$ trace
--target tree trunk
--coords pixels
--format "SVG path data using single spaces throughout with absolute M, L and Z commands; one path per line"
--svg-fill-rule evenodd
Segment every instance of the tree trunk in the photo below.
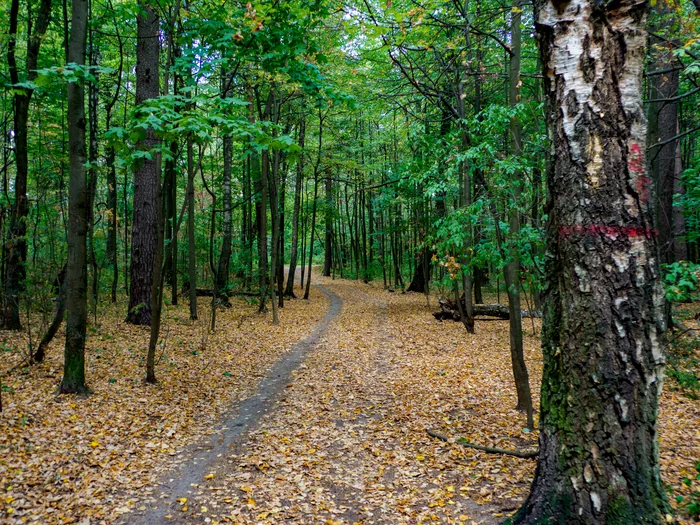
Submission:
M 218 265 L 216 286 L 218 289 L 218 293 L 228 295 L 228 289 L 229 267 L 232 250 L 233 220 L 232 199 L 232 189 L 231 185 L 232 175 L 233 147 L 233 139 L 231 135 L 225 135 L 223 139 L 223 208 L 224 206 L 223 236 L 221 250 Z M 222 75 L 222 83 L 224 86 L 224 91 L 221 95 L 225 98 L 229 96 L 229 89 L 225 86 L 229 85 L 229 79 L 230 75 Z
M 0 328 L 10 330 L 18 330 L 22 329 L 19 313 L 19 294 L 23 289 L 26 272 L 25 265 L 27 255 L 26 224 L 28 213 L 27 187 L 28 165 L 28 124 L 30 103 L 34 90 L 29 87 L 14 87 L 14 142 L 16 173 L 14 188 L 15 192 L 15 200 L 12 207 L 7 237 L 5 272 L 4 280 L 6 284 L 3 297 L 3 310 Z M 27 82 L 36 80 L 40 47 L 51 18 L 51 0 L 41 0 L 36 19 L 33 24 L 29 22 L 34 32 L 29 34 L 27 39 L 26 60 Z M 20 79 L 15 55 L 20 0 L 12 0 L 10 7 L 9 36 L 7 53 L 10 78 L 11 84 L 20 84 Z M 31 10 L 27 7 L 28 15 L 31 16 Z
M 92 270 L 90 301 L 93 314 L 96 320 L 97 314 L 100 269 L 97 259 L 94 243 L 95 214 L 94 210 L 97 187 L 97 180 L 98 172 L 97 167 L 99 147 L 98 140 L 98 114 L 99 94 L 98 89 L 99 75 L 96 69 L 93 73 L 94 79 L 88 86 L 88 105 L 89 139 L 88 159 L 89 167 L 87 171 L 88 205 L 87 211 L 88 215 L 88 246 L 90 266 Z M 96 47 L 94 40 L 94 32 L 90 30 L 88 43 L 89 51 L 89 66 L 96 68 L 99 63 L 99 51 Z
M 177 182 L 176 175 L 177 143 L 173 140 L 170 144 L 170 158 L 167 158 L 164 163 L 164 178 L 161 198 L 162 202 L 164 218 L 164 240 L 167 247 L 164 255 L 163 280 L 168 282 L 171 288 L 171 296 L 173 304 L 177 305 L 177 252 L 173 247 L 177 245 L 177 227 L 176 186 Z
M 259 259 L 258 263 L 259 273 L 260 302 L 258 311 L 261 313 L 266 311 L 266 303 L 268 292 L 268 262 L 267 239 L 267 208 L 268 194 L 267 181 L 269 170 L 269 156 L 267 151 L 263 151 L 261 155 L 260 170 L 260 177 L 258 181 L 259 199 L 256 203 L 256 210 L 258 230 L 258 251 Z
M 187 224 L 188 242 L 188 262 L 189 294 L 189 303 L 190 319 L 195 321 L 198 317 L 197 306 L 197 297 L 196 293 L 197 283 L 196 253 L 195 234 L 195 201 L 194 182 L 195 174 L 193 145 L 192 138 L 188 136 L 187 141 L 187 159 L 188 181 L 187 191 L 188 207 L 188 220 Z
M 228 287 L 229 267 L 232 250 L 233 220 L 232 199 L 232 185 L 231 187 L 232 173 L 233 141 L 231 135 L 226 135 L 223 140 L 223 154 L 224 158 L 223 175 L 223 207 L 224 205 L 223 237 L 217 272 L 217 286 L 219 295 L 228 295 Z
M 151 293 L 153 281 L 153 269 L 155 261 L 157 245 L 157 182 L 159 178 L 158 163 L 154 154 L 150 159 L 140 159 L 134 175 L 134 206 L 133 213 L 129 308 L 126 319 L 127 323 L 139 325 L 151 325 Z M 137 20 L 136 100 L 137 105 L 159 96 L 159 74 L 158 70 L 159 54 L 159 21 L 156 7 L 149 2 L 140 4 Z M 159 140 L 151 128 L 137 146 L 138 150 L 153 151 L 158 147 Z
M 660 285 L 651 182 L 645 170 L 646 128 L 641 97 L 642 75 L 647 35 L 645 29 L 647 4 L 628 0 L 603 5 L 589 0 L 577 0 L 567 4 L 538 0 L 535 9 L 546 91 L 549 101 L 547 115 L 555 153 L 546 177 L 549 193 L 543 351 L 544 356 L 538 465 L 529 498 L 514 519 L 515 523 L 601 524 L 606 523 L 664 523 L 668 504 L 658 470 L 657 409 L 663 371 L 663 297 Z
M 116 179 L 115 152 L 113 146 L 108 146 L 106 154 L 108 195 L 107 196 L 108 223 L 107 242 L 106 253 L 107 251 L 107 259 L 112 269 L 111 298 L 112 303 L 116 303 L 119 270 L 117 260 L 117 196 Z M 105 126 L 109 129 L 109 118 Z
M 69 213 L 68 254 L 66 276 L 67 299 L 66 339 L 64 353 L 64 373 L 60 389 L 60 393 L 86 393 L 88 389 L 85 383 L 85 349 L 87 318 L 87 244 L 88 202 L 85 165 L 86 161 L 86 122 L 84 110 L 84 83 L 71 81 L 68 85 L 68 120 L 70 177 L 69 182 Z M 72 14 L 68 61 L 81 66 L 85 64 L 85 58 L 88 17 L 88 7 L 87 0 L 72 0 Z
M 156 384 L 155 367 L 155 356 L 161 322 L 163 287 L 163 273 L 164 229 L 163 200 L 163 191 L 160 174 L 161 170 L 160 155 L 157 156 L 157 179 L 156 183 L 157 193 L 155 205 L 156 207 L 156 220 L 157 234 L 155 258 L 152 270 L 153 274 L 151 296 L 151 318 L 149 344 L 147 352 L 146 363 L 146 382 L 150 384 Z
M 325 200 L 324 204 L 325 218 L 325 240 L 323 276 L 331 276 L 332 260 L 333 212 L 332 187 L 330 170 L 327 169 L 325 181 Z
M 315 173 L 314 180 L 314 196 L 312 206 L 311 228 L 308 246 L 309 255 L 308 256 L 308 269 L 306 281 L 305 292 L 303 298 L 308 301 L 309 297 L 310 291 L 311 274 L 313 259 L 313 249 L 316 219 L 318 191 L 318 181 Z
M 519 208 L 522 191 L 522 173 L 516 171 L 513 175 L 511 181 L 513 195 L 509 218 L 510 232 L 510 250 L 508 262 L 503 272 L 509 300 L 509 326 L 511 359 L 518 400 L 516 408 L 526 412 L 528 429 L 534 427 L 532 399 L 527 368 L 524 358 L 520 292 L 520 264 L 517 241 L 520 234 L 520 215 Z M 521 20 L 522 4 L 521 0 L 514 0 L 511 18 L 511 50 L 509 80 L 509 95 L 510 105 L 513 109 L 520 101 Z M 510 124 L 511 140 L 511 151 L 514 156 L 522 155 L 522 137 L 520 121 L 516 118 L 511 118 Z
M 297 171 L 295 185 L 295 192 L 292 225 L 292 233 L 289 271 L 285 291 L 285 295 L 295 297 L 293 290 L 295 272 L 296 272 L 299 235 L 300 208 L 303 178 L 304 164 L 304 153 L 306 119 L 304 113 L 302 113 L 299 126 L 299 134 L 298 143 L 301 150 L 297 163 Z M 302 257 L 302 266 L 304 260 Z
M 416 265 L 412 280 L 406 291 L 409 292 L 414 292 L 425 293 L 426 279 L 425 262 L 427 253 L 425 249 L 421 249 L 416 256 Z
M 669 72 L 650 77 L 649 82 L 651 103 L 649 105 L 649 146 L 662 142 L 667 142 L 662 146 L 651 149 L 649 155 L 650 177 L 656 186 L 656 224 L 659 232 L 658 239 L 662 265 L 675 262 L 674 243 L 674 229 L 673 225 L 674 213 L 673 199 L 675 181 L 681 175 L 676 169 L 680 167 L 676 161 L 678 141 L 673 139 L 679 132 L 679 101 L 670 100 L 678 95 L 679 81 L 679 71 L 672 67 L 675 62 L 673 52 L 675 47 L 670 39 L 662 41 L 655 41 L 652 47 L 653 69 L 658 70 L 669 68 Z M 652 28 L 666 35 L 671 28 L 675 28 L 678 23 L 674 8 L 661 1 L 654 8 L 654 21 Z
M 280 227 L 279 218 L 277 168 L 278 163 L 276 159 L 272 162 L 275 167 L 272 171 L 263 169 L 263 184 L 268 190 L 269 194 L 271 233 L 272 234 L 271 245 L 270 270 L 270 292 L 271 304 L 273 312 L 273 324 L 279 324 L 278 303 L 277 299 L 275 295 L 278 264 L 279 246 L 279 231 Z M 266 152 L 268 159 L 270 154 Z

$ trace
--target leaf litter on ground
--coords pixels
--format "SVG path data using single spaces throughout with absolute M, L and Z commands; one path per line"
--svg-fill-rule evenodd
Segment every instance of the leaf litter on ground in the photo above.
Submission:
M 288 301 L 279 328 L 242 301 L 221 316 L 217 333 L 206 336 L 206 321 L 188 322 L 185 306 L 168 311 L 169 342 L 158 370 L 161 382 L 154 388 L 143 385 L 140 380 L 147 331 L 104 319 L 90 342 L 89 378 L 95 394 L 87 399 L 54 398 L 53 392 L 60 377 L 60 344 L 54 343 L 48 364 L 9 376 L 13 389 L 0 428 L 0 478 L 5 490 L 1 517 L 11 522 L 71 523 L 91 518 L 94 523 L 110 522 L 140 511 L 145 498 L 160 498 L 172 509 L 166 517 L 170 523 L 324 523 L 328 524 L 413 523 L 498 523 L 515 512 L 528 493 L 536 462 L 486 453 L 430 438 L 427 429 L 482 445 L 518 450 L 537 448 L 537 430 L 524 429 L 524 415 L 514 409 L 516 402 L 510 359 L 507 322 L 477 322 L 477 334 L 469 337 L 461 324 L 434 320 L 422 294 L 390 294 L 376 286 L 341 280 L 320 279 L 321 283 L 344 299 L 343 309 L 318 344 L 311 349 L 274 410 L 264 416 L 243 447 L 218 460 L 218 466 L 185 494 L 160 494 L 156 481 L 170 467 L 188 459 L 180 451 L 208 432 L 230 404 L 250 394 L 267 369 L 319 321 L 329 306 L 323 294 L 313 289 L 312 302 Z M 660 402 L 660 450 L 662 475 L 672 495 L 688 497 L 692 489 L 682 482 L 700 456 L 700 403 L 666 387 Z M 526 358 L 536 407 L 541 376 L 540 320 L 524 325 Z M 682 503 L 671 497 L 682 523 L 688 523 Z

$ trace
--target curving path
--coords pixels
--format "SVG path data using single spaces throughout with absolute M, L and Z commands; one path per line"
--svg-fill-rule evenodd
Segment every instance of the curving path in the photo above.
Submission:
M 231 450 L 235 449 L 245 442 L 247 434 L 258 426 L 261 420 L 277 403 L 281 393 L 289 383 L 293 373 L 301 364 L 309 350 L 315 346 L 328 330 L 329 324 L 341 312 L 342 300 L 334 293 L 319 285 L 315 286 L 330 298 L 330 308 L 320 323 L 313 330 L 309 336 L 294 346 L 285 356 L 276 363 L 265 378 L 261 381 L 257 391 L 254 395 L 244 400 L 233 410 L 215 433 L 208 437 L 208 441 L 195 444 L 185 453 L 190 455 L 190 460 L 179 466 L 177 470 L 166 473 L 166 477 L 155 491 L 161 495 L 146 503 L 146 510 L 130 514 L 121 522 L 130 524 L 149 525 L 160 523 L 172 523 L 171 512 L 175 509 L 182 512 L 182 507 L 177 500 L 193 493 L 193 485 L 198 485 L 212 471 L 221 470 Z
M 435 522 L 448 523 L 497 523 L 500 508 L 484 501 L 478 506 L 472 493 L 459 491 L 466 484 L 481 491 L 480 481 L 470 479 L 466 470 L 459 471 L 455 461 L 465 464 L 462 452 L 425 436 L 426 410 L 429 424 L 439 424 L 444 415 L 430 413 L 435 386 L 420 371 L 421 355 L 434 359 L 429 350 L 410 348 L 406 336 L 422 328 L 410 322 L 435 322 L 421 306 L 423 297 L 400 296 L 352 281 L 321 279 L 319 288 L 331 298 L 331 309 L 313 333 L 276 364 L 267 378 L 261 382 L 257 395 L 244 401 L 211 439 L 191 449 L 187 463 L 167 475 L 144 512 L 123 517 L 130 524 L 190 523 L 379 524 Z M 431 398 L 418 399 L 427 392 Z

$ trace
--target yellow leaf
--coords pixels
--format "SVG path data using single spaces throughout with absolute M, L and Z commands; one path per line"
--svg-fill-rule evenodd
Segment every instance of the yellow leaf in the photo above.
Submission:
M 94 448 L 98 447 L 99 446 L 99 442 L 97 440 L 93 440 L 90 444 L 91 447 Z
M 252 488 L 249 487 L 245 485 L 244 485 L 240 487 L 240 491 L 241 490 L 248 493 L 252 492 Z
M 425 456 L 422 454 L 418 454 L 417 453 L 416 458 L 419 461 L 423 461 L 425 460 Z
M 181 509 L 182 512 L 184 512 L 188 511 L 188 506 L 186 505 L 184 505 Z
M 270 514 L 270 512 L 266 511 L 264 512 L 262 512 L 257 515 L 257 519 L 261 520 L 262 519 L 266 519 Z
M 187 498 L 185 497 L 181 498 L 178 498 L 177 501 L 180 502 L 181 505 L 183 505 L 187 502 Z
M 214 473 L 211 473 L 207 475 L 206 474 L 205 479 L 209 480 L 213 479 L 215 475 Z
M 9 496 L 5 498 L 5 499 L 6 504 L 11 504 L 14 499 L 13 496 Z
M 253 498 L 249 498 L 247 501 L 247 504 L 253 506 L 255 506 L 256 502 L 255 501 Z

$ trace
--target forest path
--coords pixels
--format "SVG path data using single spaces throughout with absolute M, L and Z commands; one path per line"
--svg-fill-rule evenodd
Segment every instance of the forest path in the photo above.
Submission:
M 414 523 L 436 519 L 445 523 L 498 523 L 499 509 L 480 497 L 459 490 L 467 481 L 453 459 L 464 460 L 463 452 L 425 436 L 424 412 L 413 405 L 415 384 L 431 388 L 430 380 L 413 372 L 402 336 L 421 328 L 403 324 L 408 308 L 420 318 L 430 319 L 421 295 L 401 296 L 353 281 L 321 279 L 319 287 L 333 300 L 329 312 L 312 334 L 278 362 L 259 388 L 257 395 L 245 400 L 212 438 L 191 448 L 190 459 L 177 470 L 166 474 L 166 481 L 156 489 L 146 512 L 130 514 L 124 523 L 298 523 L 355 524 Z M 426 401 L 429 417 L 434 413 Z
M 175 470 L 167 472 L 158 488 L 161 498 L 160 502 L 154 499 L 146 503 L 146 510 L 126 516 L 124 523 L 145 525 L 166 522 L 171 523 L 170 513 L 172 505 L 168 506 L 174 498 L 187 497 L 179 495 L 189 495 L 198 484 L 211 472 L 216 470 L 224 457 L 244 442 L 247 434 L 258 425 L 262 417 L 274 407 L 283 389 L 288 385 L 293 373 L 301 363 L 310 349 L 317 344 L 327 330 L 330 323 L 339 313 L 342 307 L 342 301 L 336 294 L 327 290 L 322 286 L 317 286 L 330 300 L 329 310 L 321 321 L 306 338 L 295 345 L 286 355 L 276 362 L 268 374 L 260 383 L 255 394 L 238 403 L 218 429 L 204 441 L 193 444 L 185 453 L 189 453 L 190 460 L 178 466 Z

